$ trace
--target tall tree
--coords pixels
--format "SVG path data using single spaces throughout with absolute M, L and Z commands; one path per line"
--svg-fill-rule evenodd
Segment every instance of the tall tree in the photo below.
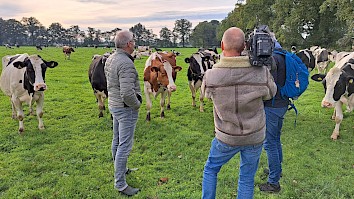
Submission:
M 186 19 L 175 20 L 174 32 L 179 35 L 179 39 L 180 38 L 182 42 L 182 46 L 185 47 L 185 44 L 189 37 L 191 32 L 192 23 Z
M 65 31 L 66 31 L 61 24 L 56 22 L 57 23 L 52 23 L 49 27 L 47 31 L 48 31 L 48 41 L 52 44 L 63 44 L 64 40 L 63 39 L 63 35 L 65 35 Z
M 135 39 L 136 44 L 137 46 L 142 45 L 143 33 L 146 29 L 145 26 L 144 26 L 140 23 L 139 23 L 135 25 L 131 28 L 130 29 L 131 32 L 133 32 Z
M 10 20 L 5 20 L 1 21 L 0 19 L 0 29 L 2 30 L 0 34 L 0 40 L 2 40 L 0 43 L 7 43 L 11 45 L 17 44 L 21 44 L 21 45 L 26 42 L 27 35 L 26 34 L 26 28 L 18 21 L 14 19 L 8 19 Z
M 205 22 L 200 22 L 194 29 L 191 35 L 190 40 L 193 45 L 193 46 L 207 48 L 211 47 L 218 46 L 220 42 L 218 41 L 216 33 L 217 29 L 219 26 L 219 21 L 215 20 L 210 21 L 212 22 L 203 21 Z
M 343 28 L 345 32 L 344 34 L 341 34 L 336 44 L 341 47 L 345 50 L 353 50 L 354 46 L 354 1 L 350 0 L 351 1 L 345 0 L 325 0 L 321 6 L 320 9 L 320 14 L 329 10 L 334 11 L 334 15 L 335 15 L 337 19 L 345 24 Z
M 42 25 L 35 17 L 31 17 L 27 18 L 28 17 L 23 17 L 21 21 L 24 26 L 26 27 L 32 41 L 32 45 L 36 45 L 34 44 L 35 40 L 35 36 L 37 30 L 38 31 Z
M 163 47 L 170 47 L 171 45 L 171 38 L 173 37 L 172 34 L 171 29 L 170 31 L 167 27 L 163 27 L 160 31 L 160 38 L 162 42 Z
M 78 25 L 71 25 L 73 26 L 69 26 L 71 27 L 67 29 L 67 34 L 69 35 L 67 35 L 69 42 L 70 45 L 75 44 L 73 45 L 77 45 L 79 36 L 80 36 L 80 29 Z

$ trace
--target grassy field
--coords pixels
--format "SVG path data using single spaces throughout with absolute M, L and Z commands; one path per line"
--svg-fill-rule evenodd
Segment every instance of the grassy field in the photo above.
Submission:
M 16 49 L 6 49 L 0 46 L 0 57 L 19 53 L 40 54 L 46 61 L 54 60 L 59 63 L 58 67 L 47 70 L 46 79 L 48 89 L 45 93 L 44 118 L 45 130 L 39 131 L 37 127 L 38 123 L 35 116 L 26 116 L 24 122 L 26 132 L 22 135 L 17 134 L 18 122 L 12 119 L 10 101 L 2 92 L 0 96 L 0 116 L 1 120 L 0 131 L 0 198 L 24 198 L 28 199 L 51 198 L 92 198 L 96 199 L 123 198 L 113 187 L 113 166 L 111 155 L 112 123 L 108 112 L 103 118 L 98 118 L 98 107 L 86 74 L 93 54 L 104 54 L 108 49 L 97 48 L 77 48 L 71 56 L 71 60 L 65 60 L 61 48 L 44 48 L 41 52 L 32 47 L 23 47 Z M 159 118 L 158 99 L 154 100 L 151 115 L 151 122 L 145 122 L 145 102 L 140 111 L 135 137 L 135 143 L 128 164 L 129 168 L 139 168 L 128 176 L 127 180 L 130 185 L 141 188 L 141 192 L 134 198 L 155 199 L 195 199 L 201 197 L 201 185 L 203 169 L 213 137 L 213 125 L 212 102 L 206 100 L 205 113 L 199 113 L 199 107 L 191 107 L 191 96 L 186 75 L 188 66 L 183 60 L 197 49 L 176 49 L 183 54 L 177 58 L 177 64 L 183 67 L 176 80 L 177 90 L 172 96 L 171 109 L 165 112 L 165 119 Z M 288 111 L 284 124 L 282 139 L 284 156 L 283 175 L 281 181 L 282 191 L 278 194 L 263 194 L 255 187 L 255 199 L 271 198 L 288 199 L 345 199 L 354 198 L 354 142 L 354 113 L 345 113 L 340 132 L 341 136 L 339 140 L 333 142 L 330 138 L 335 123 L 330 119 L 333 110 L 320 108 L 320 103 L 324 94 L 322 84 L 310 80 L 309 88 L 295 103 L 299 111 L 296 128 L 294 127 L 295 111 Z M 223 167 L 218 177 L 217 198 L 222 199 L 236 198 L 239 158 L 239 154 Z M 263 151 L 256 179 L 256 185 L 267 181 L 262 169 L 267 167 L 266 155 Z M 145 59 L 135 61 L 140 77 L 142 90 L 142 82 Z M 159 179 L 168 178 L 167 182 Z M 28 112 L 27 106 L 24 112 Z

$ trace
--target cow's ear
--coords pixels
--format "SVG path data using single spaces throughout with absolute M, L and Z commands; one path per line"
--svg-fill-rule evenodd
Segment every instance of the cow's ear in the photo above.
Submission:
M 311 76 L 311 78 L 312 80 L 320 82 L 321 81 L 325 78 L 326 75 L 324 74 L 315 74 Z
M 21 69 L 25 67 L 26 67 L 25 62 L 19 61 L 15 62 L 13 64 L 15 68 Z
M 153 72 L 158 72 L 159 71 L 159 67 L 153 66 L 151 68 L 152 73 Z
M 178 66 L 173 67 L 174 71 L 177 72 L 181 71 L 182 69 L 182 67 Z
M 45 62 L 46 66 L 50 68 L 53 68 L 57 66 L 58 64 L 58 62 L 52 61 L 48 62 Z
M 190 58 L 185 58 L 185 63 L 190 63 Z

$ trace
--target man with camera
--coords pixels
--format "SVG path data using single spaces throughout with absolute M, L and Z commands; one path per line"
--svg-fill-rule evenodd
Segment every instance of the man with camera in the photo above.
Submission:
M 259 186 L 260 191 L 274 193 L 280 192 L 280 185 L 279 181 L 282 173 L 282 163 L 283 157 L 281 140 L 280 139 L 281 133 L 284 117 L 288 108 L 289 103 L 289 99 L 282 97 L 279 88 L 274 98 L 270 100 L 265 101 L 264 105 L 266 117 L 266 138 L 264 142 L 264 148 L 266 152 L 268 160 L 268 168 L 270 169 L 265 169 L 265 173 L 269 174 L 267 182 Z M 273 53 L 272 56 L 275 62 L 276 70 L 270 70 L 275 82 L 278 86 L 280 88 L 285 85 L 286 77 L 286 71 L 285 58 L 282 54 Z M 282 47 L 277 41 L 273 32 L 269 32 L 275 44 L 275 50 L 282 51 Z
M 253 198 L 254 190 L 254 177 L 257 170 L 266 130 L 266 121 L 264 109 L 263 100 L 269 100 L 275 95 L 277 87 L 269 71 L 266 66 L 252 66 L 248 56 L 240 56 L 245 47 L 245 37 L 244 33 L 240 28 L 232 27 L 225 31 L 222 39 L 221 46 L 223 53 L 219 63 L 215 64 L 212 69 L 208 70 L 205 75 L 203 81 L 206 97 L 211 98 L 214 104 L 213 109 L 214 114 L 215 138 L 212 140 L 209 155 L 204 168 L 202 187 L 202 198 L 216 198 L 217 175 L 222 166 L 228 162 L 234 155 L 240 152 L 240 169 L 238 183 L 237 199 L 249 199 Z

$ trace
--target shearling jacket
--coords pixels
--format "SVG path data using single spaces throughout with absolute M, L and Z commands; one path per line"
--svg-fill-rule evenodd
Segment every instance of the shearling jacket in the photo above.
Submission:
M 139 109 L 142 101 L 141 95 L 141 91 L 139 81 L 138 74 L 133 62 L 134 59 L 126 52 L 121 49 L 117 49 L 115 53 L 109 56 L 105 64 L 105 73 L 107 81 L 108 99 L 108 103 L 109 107 L 131 107 L 135 109 Z
M 276 93 L 277 88 L 272 76 L 266 66 L 260 67 L 250 65 L 248 56 L 239 56 L 237 57 L 222 57 L 219 63 L 215 64 L 212 69 L 207 71 L 203 80 L 206 87 L 206 97 L 211 98 L 214 104 L 213 109 L 214 115 L 215 135 L 217 139 L 231 146 L 237 146 L 254 145 L 262 143 L 265 138 L 266 121 L 264 109 L 263 100 L 271 99 Z

